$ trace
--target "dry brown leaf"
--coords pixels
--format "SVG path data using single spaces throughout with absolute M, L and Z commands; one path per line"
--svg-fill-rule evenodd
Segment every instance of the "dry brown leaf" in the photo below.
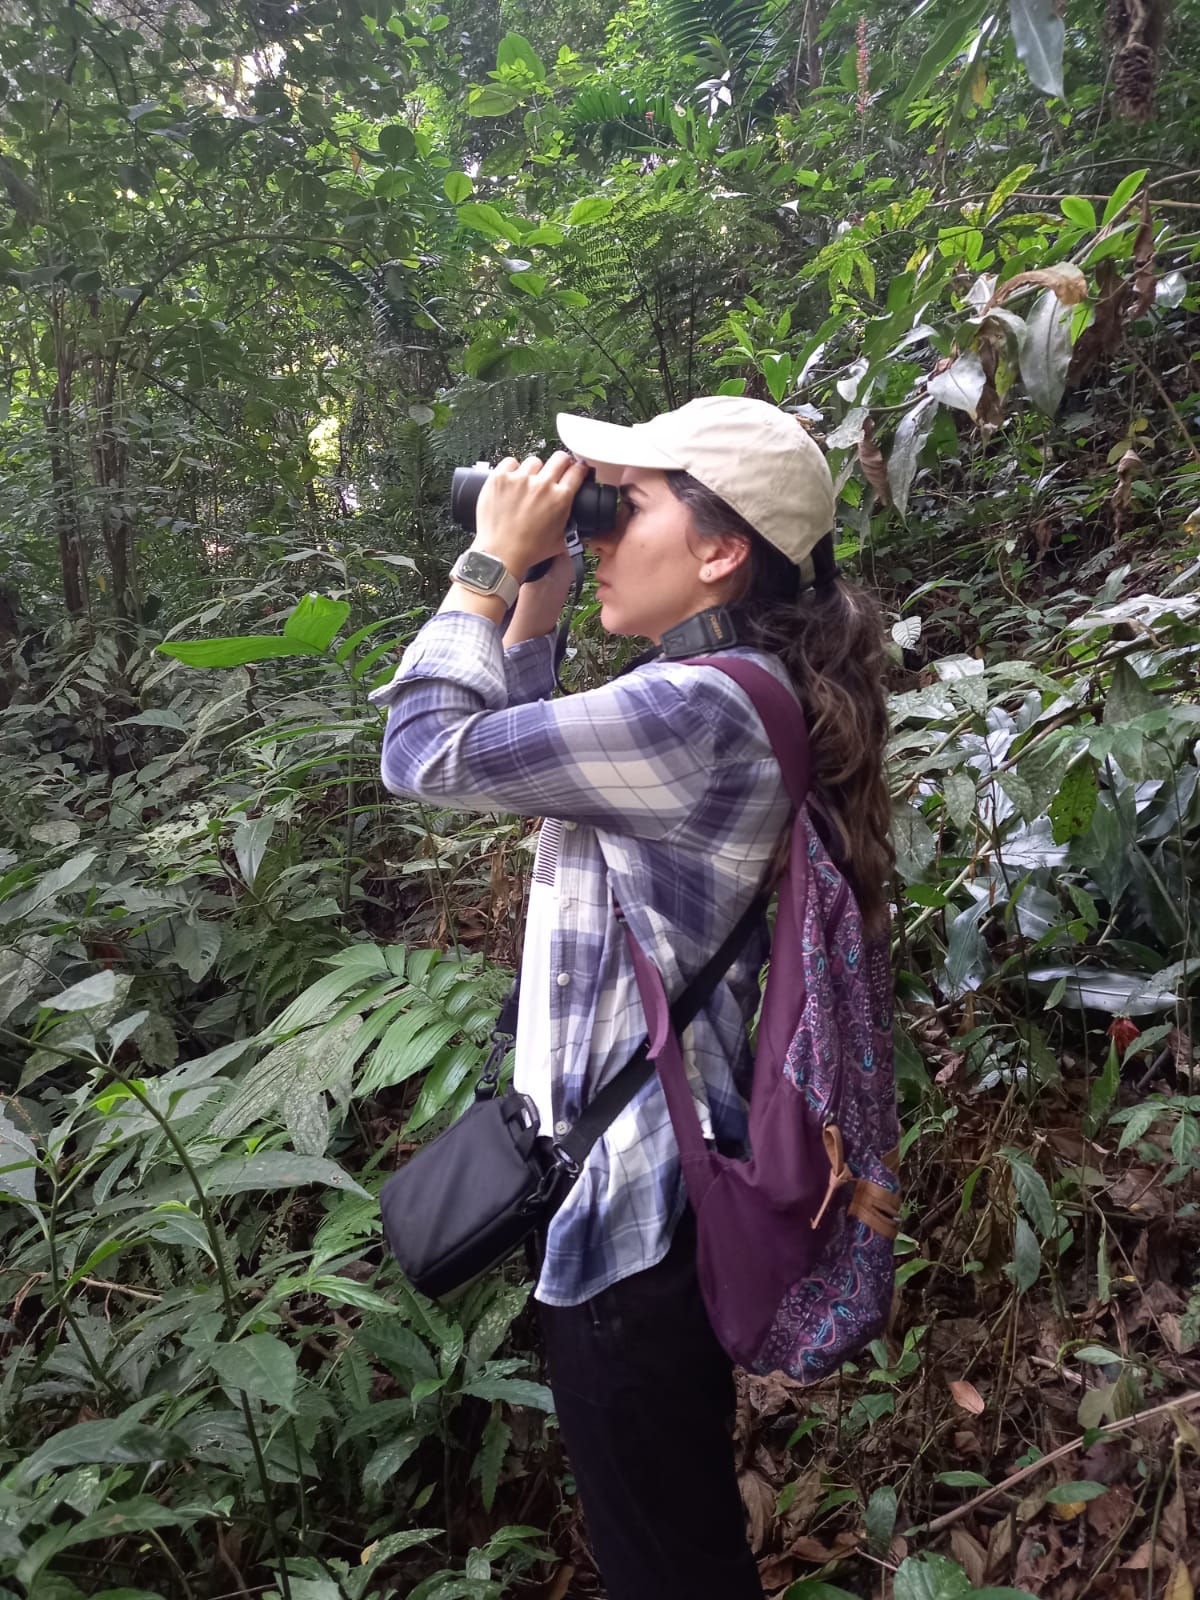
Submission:
M 1164 1593 L 1163 1600 L 1194 1600 L 1194 1589 L 1187 1566 L 1183 1561 L 1179 1561 L 1176 1565 Z
M 1121 1567 L 1126 1570 L 1140 1571 L 1146 1570 L 1149 1566 L 1151 1551 L 1152 1547 L 1150 1541 L 1145 1541 L 1128 1557 L 1120 1563 Z
M 756 1554 L 762 1551 L 769 1530 L 772 1526 L 778 1497 L 775 1488 L 757 1472 L 749 1470 L 739 1474 L 739 1486 L 748 1517 L 748 1531 L 751 1548 Z
M 1135 242 L 1133 256 L 1135 271 L 1133 287 L 1133 299 L 1126 314 L 1127 320 L 1132 321 L 1144 314 L 1154 300 L 1157 277 L 1155 270 L 1154 231 L 1151 215 L 1148 190 L 1142 190 L 1141 220 Z
M 885 460 L 879 447 L 875 442 L 873 420 L 869 417 L 864 421 L 863 434 L 858 446 L 858 460 L 868 483 L 884 505 L 890 504 L 890 489 Z
M 985 1408 L 985 1403 L 975 1386 L 966 1380 L 956 1379 L 949 1383 L 950 1391 L 956 1403 L 964 1410 L 974 1415 L 981 1415 Z
M 999 305 L 1018 288 L 1028 286 L 1038 286 L 1052 289 L 1061 303 L 1068 306 L 1080 303 L 1087 296 L 1087 280 L 1081 269 L 1071 263 L 1061 263 L 1053 266 L 1021 272 L 999 285 L 993 294 L 989 306 Z
M 1013 1549 L 1014 1525 L 1012 1516 L 1006 1516 L 993 1526 L 989 1535 L 987 1551 L 987 1577 L 996 1578 Z
M 951 1531 L 950 1542 L 951 1554 L 967 1574 L 973 1586 L 982 1587 L 985 1580 L 987 1564 L 987 1553 L 984 1548 L 974 1536 L 961 1527 L 956 1526 Z

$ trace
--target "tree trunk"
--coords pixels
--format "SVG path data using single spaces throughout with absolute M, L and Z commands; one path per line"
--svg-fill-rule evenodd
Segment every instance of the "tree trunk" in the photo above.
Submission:
M 74 487 L 71 457 L 70 424 L 72 357 L 61 340 L 56 336 L 57 374 L 53 395 L 45 415 L 55 523 L 59 544 L 64 599 L 68 616 L 81 617 L 87 609 L 86 578 L 77 502 Z

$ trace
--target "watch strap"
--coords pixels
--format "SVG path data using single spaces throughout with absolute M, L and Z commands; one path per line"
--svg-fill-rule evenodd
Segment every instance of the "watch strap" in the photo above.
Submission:
M 468 550 L 460 555 L 450 570 L 451 579 L 474 592 L 500 598 L 507 607 L 513 607 L 518 597 L 521 583 L 506 567 L 500 558 L 488 552 Z M 472 557 L 477 560 L 481 558 L 492 564 L 496 575 L 494 580 L 485 584 L 463 572 L 464 565 Z

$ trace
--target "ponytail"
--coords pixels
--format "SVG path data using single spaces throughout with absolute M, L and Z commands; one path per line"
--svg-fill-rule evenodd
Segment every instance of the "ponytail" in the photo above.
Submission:
M 887 926 L 886 886 L 895 864 L 890 837 L 890 801 L 883 769 L 888 730 L 884 678 L 884 633 L 879 608 L 863 589 L 835 577 L 801 592 L 799 569 L 717 496 L 685 472 L 666 473 L 672 492 L 691 511 L 696 532 L 703 537 L 732 532 L 745 535 L 751 548 L 742 588 L 727 598 L 739 605 L 748 623 L 746 643 L 778 657 L 786 669 L 804 710 L 810 737 L 810 767 L 813 798 L 838 831 L 849 878 L 868 934 L 880 935 Z

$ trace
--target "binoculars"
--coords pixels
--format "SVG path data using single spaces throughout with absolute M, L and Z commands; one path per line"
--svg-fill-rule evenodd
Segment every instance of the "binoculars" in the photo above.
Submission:
M 615 525 L 620 494 L 615 486 L 598 484 L 592 472 L 574 497 L 569 522 L 581 539 L 610 532 Z M 477 462 L 473 467 L 459 467 L 454 470 L 451 492 L 451 515 L 462 528 L 474 533 L 476 505 L 479 495 L 492 469 L 486 462 Z

